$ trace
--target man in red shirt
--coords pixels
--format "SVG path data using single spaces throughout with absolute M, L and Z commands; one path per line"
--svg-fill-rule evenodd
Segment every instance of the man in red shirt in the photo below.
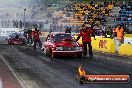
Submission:
M 93 35 L 95 40 L 95 36 L 94 33 L 92 29 L 93 28 L 88 28 L 83 24 L 81 29 L 80 32 L 80 33 L 76 40 L 77 42 L 80 38 L 81 36 L 82 38 L 82 39 L 84 54 L 83 52 L 84 58 L 87 54 L 87 44 L 89 48 L 89 54 L 92 59 L 92 57 L 93 55 L 91 41 L 91 35 Z
M 39 47 L 41 48 L 42 46 L 39 35 L 40 35 L 40 31 L 39 30 L 38 31 L 36 27 L 35 30 L 33 33 L 33 39 L 34 43 L 33 47 L 35 51 L 36 49 L 36 44 L 39 43 Z

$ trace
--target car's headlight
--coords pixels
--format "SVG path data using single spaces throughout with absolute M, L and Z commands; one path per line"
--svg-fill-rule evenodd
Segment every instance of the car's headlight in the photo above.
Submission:
M 76 47 L 77 52 L 78 51 L 82 51 L 82 47 Z
M 61 47 L 56 47 L 56 50 L 63 50 L 63 48 Z

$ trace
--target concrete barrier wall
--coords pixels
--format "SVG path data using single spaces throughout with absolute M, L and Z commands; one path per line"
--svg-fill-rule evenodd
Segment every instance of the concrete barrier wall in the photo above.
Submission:
M 119 47 L 118 53 L 119 55 L 132 56 L 132 34 L 125 34 L 124 37 L 124 44 L 120 44 L 122 45 Z
M 124 37 L 127 37 L 132 38 L 132 34 L 125 34 Z
M 111 53 L 115 53 L 115 44 L 113 40 L 113 39 L 108 38 L 96 37 L 96 39 L 95 41 L 92 37 L 92 46 L 93 50 L 105 52 Z M 82 44 L 82 38 L 80 38 L 78 42 L 81 44 Z M 75 40 L 77 37 L 78 36 L 75 36 Z
M 48 37 L 46 36 L 50 33 L 48 32 L 41 32 L 40 38 L 41 37 Z
M 113 40 L 114 39 L 106 38 L 96 38 L 96 40 L 92 39 L 92 42 L 93 50 L 101 51 L 111 53 L 115 53 L 115 44 Z
M 132 56 L 132 45 L 128 44 L 122 44 L 119 48 L 118 54 L 121 55 Z
M 124 44 L 132 44 L 132 34 L 125 34 L 124 37 Z

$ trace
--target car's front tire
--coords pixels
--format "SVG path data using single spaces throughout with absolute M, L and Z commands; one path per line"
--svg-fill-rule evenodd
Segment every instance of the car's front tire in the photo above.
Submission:
M 76 56 L 78 57 L 76 58 L 81 58 L 82 56 L 82 54 L 80 54 Z
M 43 48 L 43 51 L 46 57 L 48 55 L 47 52 L 46 48 Z
M 51 57 L 54 58 L 57 56 L 52 52 L 51 53 Z

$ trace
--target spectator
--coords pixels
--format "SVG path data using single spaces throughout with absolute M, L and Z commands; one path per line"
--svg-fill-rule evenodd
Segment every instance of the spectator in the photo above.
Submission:
M 116 27 L 113 31 L 112 38 L 116 32 L 117 34 L 117 38 L 119 45 L 119 47 L 122 43 L 124 38 L 123 39 L 124 33 L 124 29 L 125 28 L 121 27 L 121 25 L 117 25 L 117 29 Z
M 8 29 L 10 25 L 10 21 L 8 20 L 7 20 L 7 27 Z
M 110 38 L 112 34 L 111 27 L 108 27 L 105 32 L 105 37 L 109 38 L 108 37 Z
M 65 31 L 65 33 L 70 33 L 71 35 L 71 27 L 69 28 L 67 27 Z
M 24 31 L 23 35 L 27 40 L 27 30 L 25 28 L 24 30 L 23 33 Z
M 16 21 L 16 25 L 15 28 L 18 28 L 18 21 L 16 19 L 15 23 Z
M 22 24 L 23 24 L 21 20 L 19 22 L 19 27 L 22 28 Z
M 16 21 L 13 20 L 12 23 L 13 21 L 13 27 L 16 28 Z

